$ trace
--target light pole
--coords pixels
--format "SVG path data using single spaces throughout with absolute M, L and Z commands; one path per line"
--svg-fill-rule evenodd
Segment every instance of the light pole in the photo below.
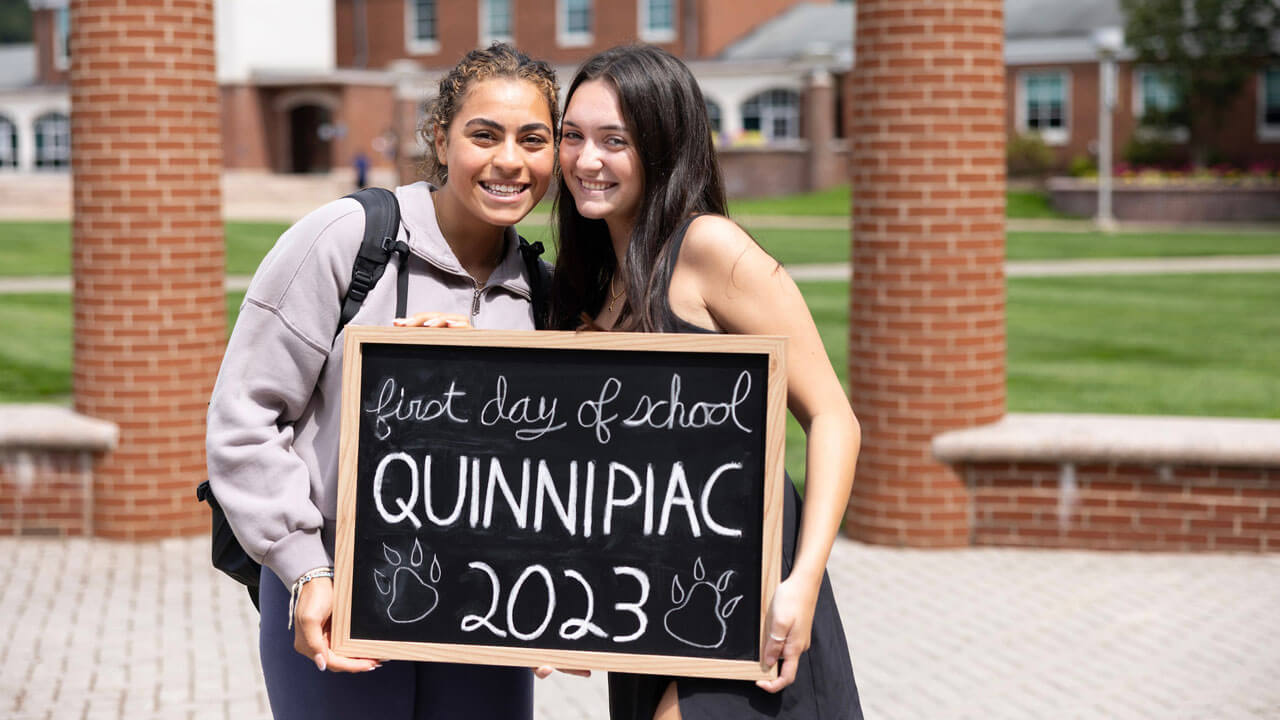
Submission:
M 1099 57 L 1099 105 L 1098 116 L 1099 126 L 1098 149 L 1098 190 L 1096 224 L 1103 231 L 1110 232 L 1114 230 L 1116 222 L 1112 208 L 1112 198 L 1113 112 L 1116 101 L 1116 58 L 1124 44 L 1123 30 L 1118 27 L 1101 27 L 1092 32 L 1092 41 Z

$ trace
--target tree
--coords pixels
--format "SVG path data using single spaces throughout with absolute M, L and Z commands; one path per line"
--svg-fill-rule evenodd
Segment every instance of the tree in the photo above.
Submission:
M 1126 44 L 1135 51 L 1139 63 L 1158 65 L 1168 69 L 1182 106 L 1178 111 L 1164 114 L 1164 122 L 1186 123 L 1193 162 L 1200 167 L 1206 164 L 1225 115 L 1249 79 L 1263 67 L 1280 59 L 1280 0 L 1119 0 L 1125 19 Z

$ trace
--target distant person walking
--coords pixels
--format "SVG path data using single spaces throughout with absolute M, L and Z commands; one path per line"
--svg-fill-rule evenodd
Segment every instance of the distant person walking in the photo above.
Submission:
M 357 190 L 367 187 L 368 183 L 368 173 L 370 165 L 370 161 L 367 155 L 360 151 L 355 157 L 354 162 L 356 185 Z

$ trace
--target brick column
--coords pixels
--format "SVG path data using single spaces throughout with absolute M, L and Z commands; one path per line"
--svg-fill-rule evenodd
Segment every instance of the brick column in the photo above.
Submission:
M 969 543 L 969 503 L 965 486 L 952 470 L 931 458 L 930 441 L 939 432 L 996 421 L 1005 410 L 1004 233 L 1004 135 L 1003 0 L 858 0 L 855 38 L 856 62 L 849 80 L 849 115 L 852 137 L 853 235 L 849 370 L 852 403 L 863 425 L 864 442 L 845 527 L 854 537 L 876 543 L 919 546 L 955 546 Z
M 71 0 L 71 65 L 74 313 L 74 393 L 77 412 L 117 423 L 120 443 L 95 472 L 95 532 L 100 536 L 137 539 L 207 531 L 207 517 L 194 498 L 194 488 L 205 472 L 203 433 L 207 402 L 225 341 L 224 258 L 220 184 L 221 159 L 212 0 Z
M 832 142 L 835 137 L 835 97 L 832 75 L 823 68 L 815 68 L 807 78 L 803 97 L 804 137 L 809 142 L 807 189 L 812 191 L 826 188 L 831 184 L 838 183 L 841 172 L 836 168 L 837 158 L 833 151 Z

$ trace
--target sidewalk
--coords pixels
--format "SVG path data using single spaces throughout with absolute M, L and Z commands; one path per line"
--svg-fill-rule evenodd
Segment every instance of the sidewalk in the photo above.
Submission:
M 842 611 L 866 715 L 869 719 L 1036 718 L 1280 718 L 1280 555 L 1146 554 L 1000 549 L 921 551 L 876 547 L 839 539 L 829 566 Z M 0 537 L 0 611 L 8 637 L 0 647 L 0 717 L 16 720 L 265 720 L 269 717 L 256 654 L 256 615 L 241 588 L 209 568 L 207 537 L 140 543 Z M 588 681 L 561 675 L 537 685 L 538 720 L 574 720 L 605 717 L 604 678 L 599 674 Z
M 1218 256 L 1163 258 L 1063 260 L 1007 261 L 1005 267 L 1006 277 L 1030 277 L 1219 273 L 1280 272 L 1280 255 L 1257 255 L 1253 256 Z M 0 294 L 70 293 L 73 285 L 70 276 L 0 277 Z M 797 281 L 832 280 L 849 280 L 851 268 L 848 263 L 790 265 L 787 272 Z M 225 290 L 232 292 L 245 290 L 250 280 L 249 276 L 227 276 Z
M 353 190 L 353 177 L 349 168 L 342 168 L 330 174 L 312 175 L 292 175 L 253 171 L 224 171 L 221 185 L 224 218 L 240 221 L 293 222 L 310 211 Z M 71 181 L 69 173 L 2 173 L 0 177 L 0 220 L 66 220 L 72 215 Z M 812 230 L 848 230 L 851 218 L 845 216 L 756 215 L 737 213 L 735 219 L 749 229 L 782 228 Z M 1118 231 L 1160 231 L 1164 230 L 1245 233 L 1280 233 L 1280 224 L 1203 223 L 1197 224 L 1122 222 Z M 1005 228 L 1011 232 L 1092 232 L 1096 228 L 1092 219 L 1010 218 Z M 387 170 L 375 170 L 371 178 L 373 184 L 388 187 L 395 185 L 395 177 Z M 526 222 L 550 222 L 549 203 Z

